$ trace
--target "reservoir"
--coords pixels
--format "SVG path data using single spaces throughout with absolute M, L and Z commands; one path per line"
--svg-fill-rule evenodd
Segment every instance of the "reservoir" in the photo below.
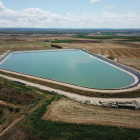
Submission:
M 57 51 L 53 50 L 55 51 L 34 52 L 30 52 L 12 53 L 11 54 L 0 66 L 0 68 L 8 70 L 40 77 L 49 79 L 66 83 L 90 88 L 101 89 L 117 89 L 127 87 L 135 83 L 135 79 L 134 76 L 108 63 L 80 50 L 71 50 Z

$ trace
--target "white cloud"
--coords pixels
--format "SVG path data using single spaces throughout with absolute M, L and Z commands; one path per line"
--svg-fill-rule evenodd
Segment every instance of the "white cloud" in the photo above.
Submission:
M 105 12 L 104 12 L 101 17 L 102 17 L 102 21 L 100 22 L 104 23 L 104 26 L 112 27 L 114 26 L 122 28 L 140 28 L 139 23 L 140 25 L 140 16 L 137 15 L 132 12 L 130 12 L 127 14 L 110 13 Z
M 106 8 L 114 8 L 114 6 L 106 6 Z
M 96 15 L 84 13 L 80 16 L 76 16 L 78 15 L 68 13 L 65 15 L 64 16 L 52 13 L 48 11 L 42 10 L 44 9 L 35 8 L 31 8 L 20 10 L 18 11 L 4 8 L 3 4 L 1 3 L 2 7 L 0 13 L 0 27 L 24 27 L 47 28 L 130 28 L 134 27 L 136 28 L 140 28 L 140 16 L 132 12 L 126 13 L 128 14 L 110 13 L 105 12 L 101 15 Z
M 3 4 L 2 3 L 1 1 L 0 4 L 0 11 L 4 10 L 5 8 Z
M 98 1 L 102 1 L 100 0 L 92 0 L 89 2 L 94 3 Z

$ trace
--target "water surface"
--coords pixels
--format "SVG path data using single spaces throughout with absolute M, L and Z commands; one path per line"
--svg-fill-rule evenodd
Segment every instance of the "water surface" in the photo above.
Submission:
M 120 88 L 128 86 L 134 83 L 134 78 L 130 75 L 116 68 L 101 61 L 100 60 L 81 51 L 52 51 L 48 52 L 37 52 L 33 53 L 29 52 L 27 53 L 17 53 L 11 55 L 0 65 L 0 69 L 1 68 L 22 73 L 33 75 L 58 81 L 64 82 L 77 85 L 91 88 L 110 89 Z

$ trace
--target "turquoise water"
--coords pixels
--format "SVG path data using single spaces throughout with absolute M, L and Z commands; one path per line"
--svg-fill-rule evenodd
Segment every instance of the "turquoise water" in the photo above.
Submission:
M 10 55 L 0 66 L 0 68 L 23 73 L 37 76 L 54 80 L 68 83 L 91 88 L 109 89 L 120 88 L 128 86 L 134 83 L 134 78 L 130 75 L 118 69 L 99 60 L 83 52 L 79 51 L 53 51 L 51 52 L 40 52 L 30 53 L 32 52 L 24 53 L 19 53 Z

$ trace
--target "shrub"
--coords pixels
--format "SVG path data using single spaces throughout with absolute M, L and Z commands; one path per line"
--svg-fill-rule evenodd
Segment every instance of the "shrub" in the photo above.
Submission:
M 36 98 L 31 101 L 31 105 L 32 104 L 36 103 L 35 104 L 40 100 L 41 100 L 41 95 L 38 95 Z
M 12 107 L 8 107 L 9 111 L 12 112 L 14 111 L 14 108 Z
M 0 109 L 0 115 L 4 112 L 2 111 L 4 110 Z
M 15 113 L 19 112 L 20 108 L 15 108 Z
M 2 118 L 0 121 L 0 126 L 6 119 L 6 118 Z

